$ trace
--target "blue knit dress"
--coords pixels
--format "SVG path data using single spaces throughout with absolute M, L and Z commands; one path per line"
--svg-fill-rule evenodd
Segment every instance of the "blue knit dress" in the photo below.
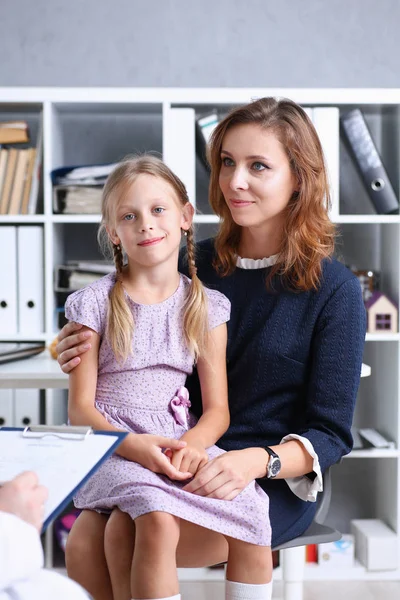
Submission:
M 278 275 L 273 279 L 273 291 L 267 290 L 265 283 L 269 268 L 250 270 L 238 268 L 229 276 L 220 277 L 212 267 L 214 252 L 213 240 L 199 242 L 196 263 L 200 279 L 208 286 L 225 294 L 231 302 L 231 316 L 228 326 L 228 341 L 227 360 L 231 425 L 217 445 L 226 450 L 236 450 L 244 448 L 278 444 L 285 435 L 293 432 L 310 440 L 318 456 L 322 472 L 352 449 L 351 426 L 359 382 L 366 327 L 365 309 L 358 280 L 346 267 L 335 259 L 324 261 L 322 281 L 317 291 L 293 292 L 285 289 Z M 273 547 L 296 537 L 305 531 L 313 519 L 317 504 L 304 501 L 294 495 L 284 480 L 263 479 L 258 482 L 270 498 L 270 515 Z M 201 414 L 201 399 L 198 381 L 195 373 L 187 379 L 194 413 Z M 187 272 L 184 260 L 180 260 L 180 272 Z

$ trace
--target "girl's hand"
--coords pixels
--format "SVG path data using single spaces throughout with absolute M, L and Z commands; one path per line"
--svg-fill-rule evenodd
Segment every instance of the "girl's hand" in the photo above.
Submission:
M 233 500 L 249 483 L 255 479 L 255 474 L 252 468 L 251 453 L 252 449 L 246 449 L 244 450 L 227 452 L 213 459 L 200 469 L 192 481 L 183 488 L 186 491 L 202 496 L 225 500 Z
M 192 473 L 178 470 L 171 462 L 167 454 L 162 451 L 163 449 L 172 450 L 181 450 L 186 446 L 186 442 L 170 438 L 166 438 L 161 436 L 146 434 L 130 434 L 123 443 L 125 446 L 123 456 L 140 464 L 151 471 L 168 476 L 171 480 L 185 480 L 192 477 Z
M 192 441 L 182 449 L 168 452 L 168 455 L 171 459 L 172 464 L 179 472 L 189 472 L 193 475 L 195 475 L 199 469 L 205 465 L 208 461 L 208 456 L 204 447 L 199 443 Z

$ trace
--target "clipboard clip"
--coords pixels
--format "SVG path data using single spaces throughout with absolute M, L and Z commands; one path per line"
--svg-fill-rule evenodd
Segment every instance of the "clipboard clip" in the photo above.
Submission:
M 92 427 L 88 426 L 76 426 L 62 425 L 58 426 L 44 425 L 37 425 L 35 426 L 28 426 L 23 430 L 22 437 L 27 438 L 43 438 L 47 436 L 53 436 L 62 439 L 78 440 L 81 441 L 86 439 L 93 431 Z

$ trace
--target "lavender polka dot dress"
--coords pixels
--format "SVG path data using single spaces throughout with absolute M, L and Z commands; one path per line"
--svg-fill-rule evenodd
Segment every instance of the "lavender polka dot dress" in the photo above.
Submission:
M 67 318 L 87 326 L 97 332 L 101 337 L 95 406 L 110 424 L 137 434 L 144 433 L 155 434 L 177 439 L 196 423 L 196 418 L 185 409 L 184 385 L 187 375 L 192 372 L 193 360 L 185 344 L 182 327 L 182 312 L 190 281 L 186 276 L 180 275 L 179 287 L 173 295 L 161 303 L 149 305 L 137 304 L 126 294 L 134 319 L 133 353 L 121 367 L 117 362 L 105 335 L 108 296 L 115 282 L 115 272 L 68 296 L 65 308 Z M 78 492 L 74 500 L 77 508 L 108 511 L 118 507 L 134 519 L 149 512 L 162 511 L 228 536 L 258 545 L 270 545 L 271 535 L 268 513 L 269 505 L 268 496 L 255 482 L 251 483 L 232 501 L 201 497 L 183 490 L 184 483 L 172 481 L 165 476 L 154 473 L 138 464 L 113 454 Z M 230 303 L 219 291 L 207 290 L 209 305 L 209 319 L 211 328 L 229 320 Z M 207 449 L 210 460 L 224 452 L 215 445 Z

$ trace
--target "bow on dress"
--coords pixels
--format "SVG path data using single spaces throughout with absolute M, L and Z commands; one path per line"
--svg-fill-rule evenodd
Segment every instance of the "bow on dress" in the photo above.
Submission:
M 175 395 L 170 402 L 170 406 L 171 410 L 176 422 L 187 429 L 189 428 L 188 420 L 189 416 L 189 410 L 188 410 L 191 405 L 189 398 L 189 393 L 187 389 L 182 385 L 177 391 Z

